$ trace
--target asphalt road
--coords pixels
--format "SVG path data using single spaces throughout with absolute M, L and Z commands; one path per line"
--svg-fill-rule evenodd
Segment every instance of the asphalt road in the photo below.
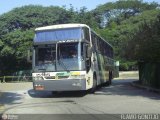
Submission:
M 142 89 L 131 86 L 131 82 L 138 80 L 137 76 L 132 77 L 132 76 L 127 77 L 125 75 L 121 77 L 113 80 L 112 85 L 108 86 L 103 86 L 97 89 L 96 94 L 91 94 L 84 92 L 64 92 L 56 94 L 52 94 L 51 92 L 35 92 L 32 88 L 32 84 L 28 83 L 27 89 L 24 87 L 20 89 L 17 88 L 16 90 L 4 91 L 0 98 L 0 109 L 1 113 L 8 114 L 21 114 L 19 115 L 26 114 L 21 117 L 24 119 L 31 119 L 27 117 L 31 117 L 33 119 L 44 119 L 44 114 L 47 114 L 45 119 L 53 118 L 52 114 L 57 115 L 53 117 L 57 119 L 63 114 L 65 120 L 68 119 L 73 119 L 82 117 L 81 113 L 82 114 L 86 114 L 85 118 L 88 119 L 102 119 L 102 118 L 106 119 L 106 116 L 102 116 L 105 114 L 109 114 L 108 117 L 117 118 L 116 114 L 131 114 L 129 113 L 137 114 L 141 113 L 142 114 L 156 114 L 160 113 L 160 94 L 152 92 Z M 38 118 L 35 116 L 30 115 L 33 114 L 37 114 Z M 100 117 L 94 114 L 101 114 Z M 10 117 L 16 117 L 15 115 Z M 73 116 L 66 116 L 71 115 Z

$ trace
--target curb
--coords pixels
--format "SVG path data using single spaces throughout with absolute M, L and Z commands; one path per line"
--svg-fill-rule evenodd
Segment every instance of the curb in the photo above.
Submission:
M 134 83 L 137 81 L 135 81 L 130 84 L 134 87 L 136 87 L 142 89 L 144 89 L 151 92 L 159 93 L 160 95 L 160 89 L 158 89 L 146 86 L 141 85 L 137 83 Z

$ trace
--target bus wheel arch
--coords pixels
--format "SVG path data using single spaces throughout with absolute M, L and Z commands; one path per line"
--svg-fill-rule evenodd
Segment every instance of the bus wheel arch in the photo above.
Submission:
M 112 83 L 113 73 L 112 71 L 109 71 L 109 85 Z
M 96 84 L 97 87 L 97 76 L 95 71 L 93 75 L 93 80 L 95 80 Z
M 93 74 L 93 85 L 90 91 L 92 93 L 94 93 L 96 91 L 97 85 L 97 76 L 95 71 Z

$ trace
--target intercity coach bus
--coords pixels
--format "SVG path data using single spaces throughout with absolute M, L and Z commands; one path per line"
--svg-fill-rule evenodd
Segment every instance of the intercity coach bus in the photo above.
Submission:
M 35 28 L 35 35 L 33 45 L 32 65 L 33 69 L 32 77 L 33 79 L 33 86 L 34 90 L 41 91 L 69 91 L 90 90 L 94 92 L 97 86 L 101 84 L 106 83 L 110 84 L 113 77 L 114 67 L 113 53 L 113 49 L 111 45 L 106 41 L 98 35 L 88 26 L 84 24 L 58 24 L 60 25 L 55 25 L 43 27 Z

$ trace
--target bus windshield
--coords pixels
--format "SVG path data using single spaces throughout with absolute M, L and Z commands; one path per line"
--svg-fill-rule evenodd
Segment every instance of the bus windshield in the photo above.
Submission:
M 68 71 L 66 70 L 79 70 L 79 65 L 78 56 L 79 58 L 78 51 L 78 43 L 61 43 L 63 44 L 58 44 L 58 51 L 57 66 L 57 70 L 59 71 L 64 70 Z
M 50 71 L 55 71 L 55 65 L 56 61 L 55 63 L 56 59 L 55 60 L 56 56 L 56 45 L 51 45 L 53 46 L 40 46 L 36 48 L 35 55 L 36 55 L 35 58 L 36 58 L 35 61 L 35 70 L 39 70 Z
M 77 42 L 73 43 L 69 43 L 65 42 L 67 43 L 61 43 L 57 44 L 57 50 L 56 48 L 56 44 L 48 45 L 39 45 L 39 46 L 35 48 L 35 64 L 34 71 L 69 71 L 80 70 L 85 69 L 84 64 L 85 64 L 83 59 L 82 56 L 82 52 L 81 45 L 82 43 Z

